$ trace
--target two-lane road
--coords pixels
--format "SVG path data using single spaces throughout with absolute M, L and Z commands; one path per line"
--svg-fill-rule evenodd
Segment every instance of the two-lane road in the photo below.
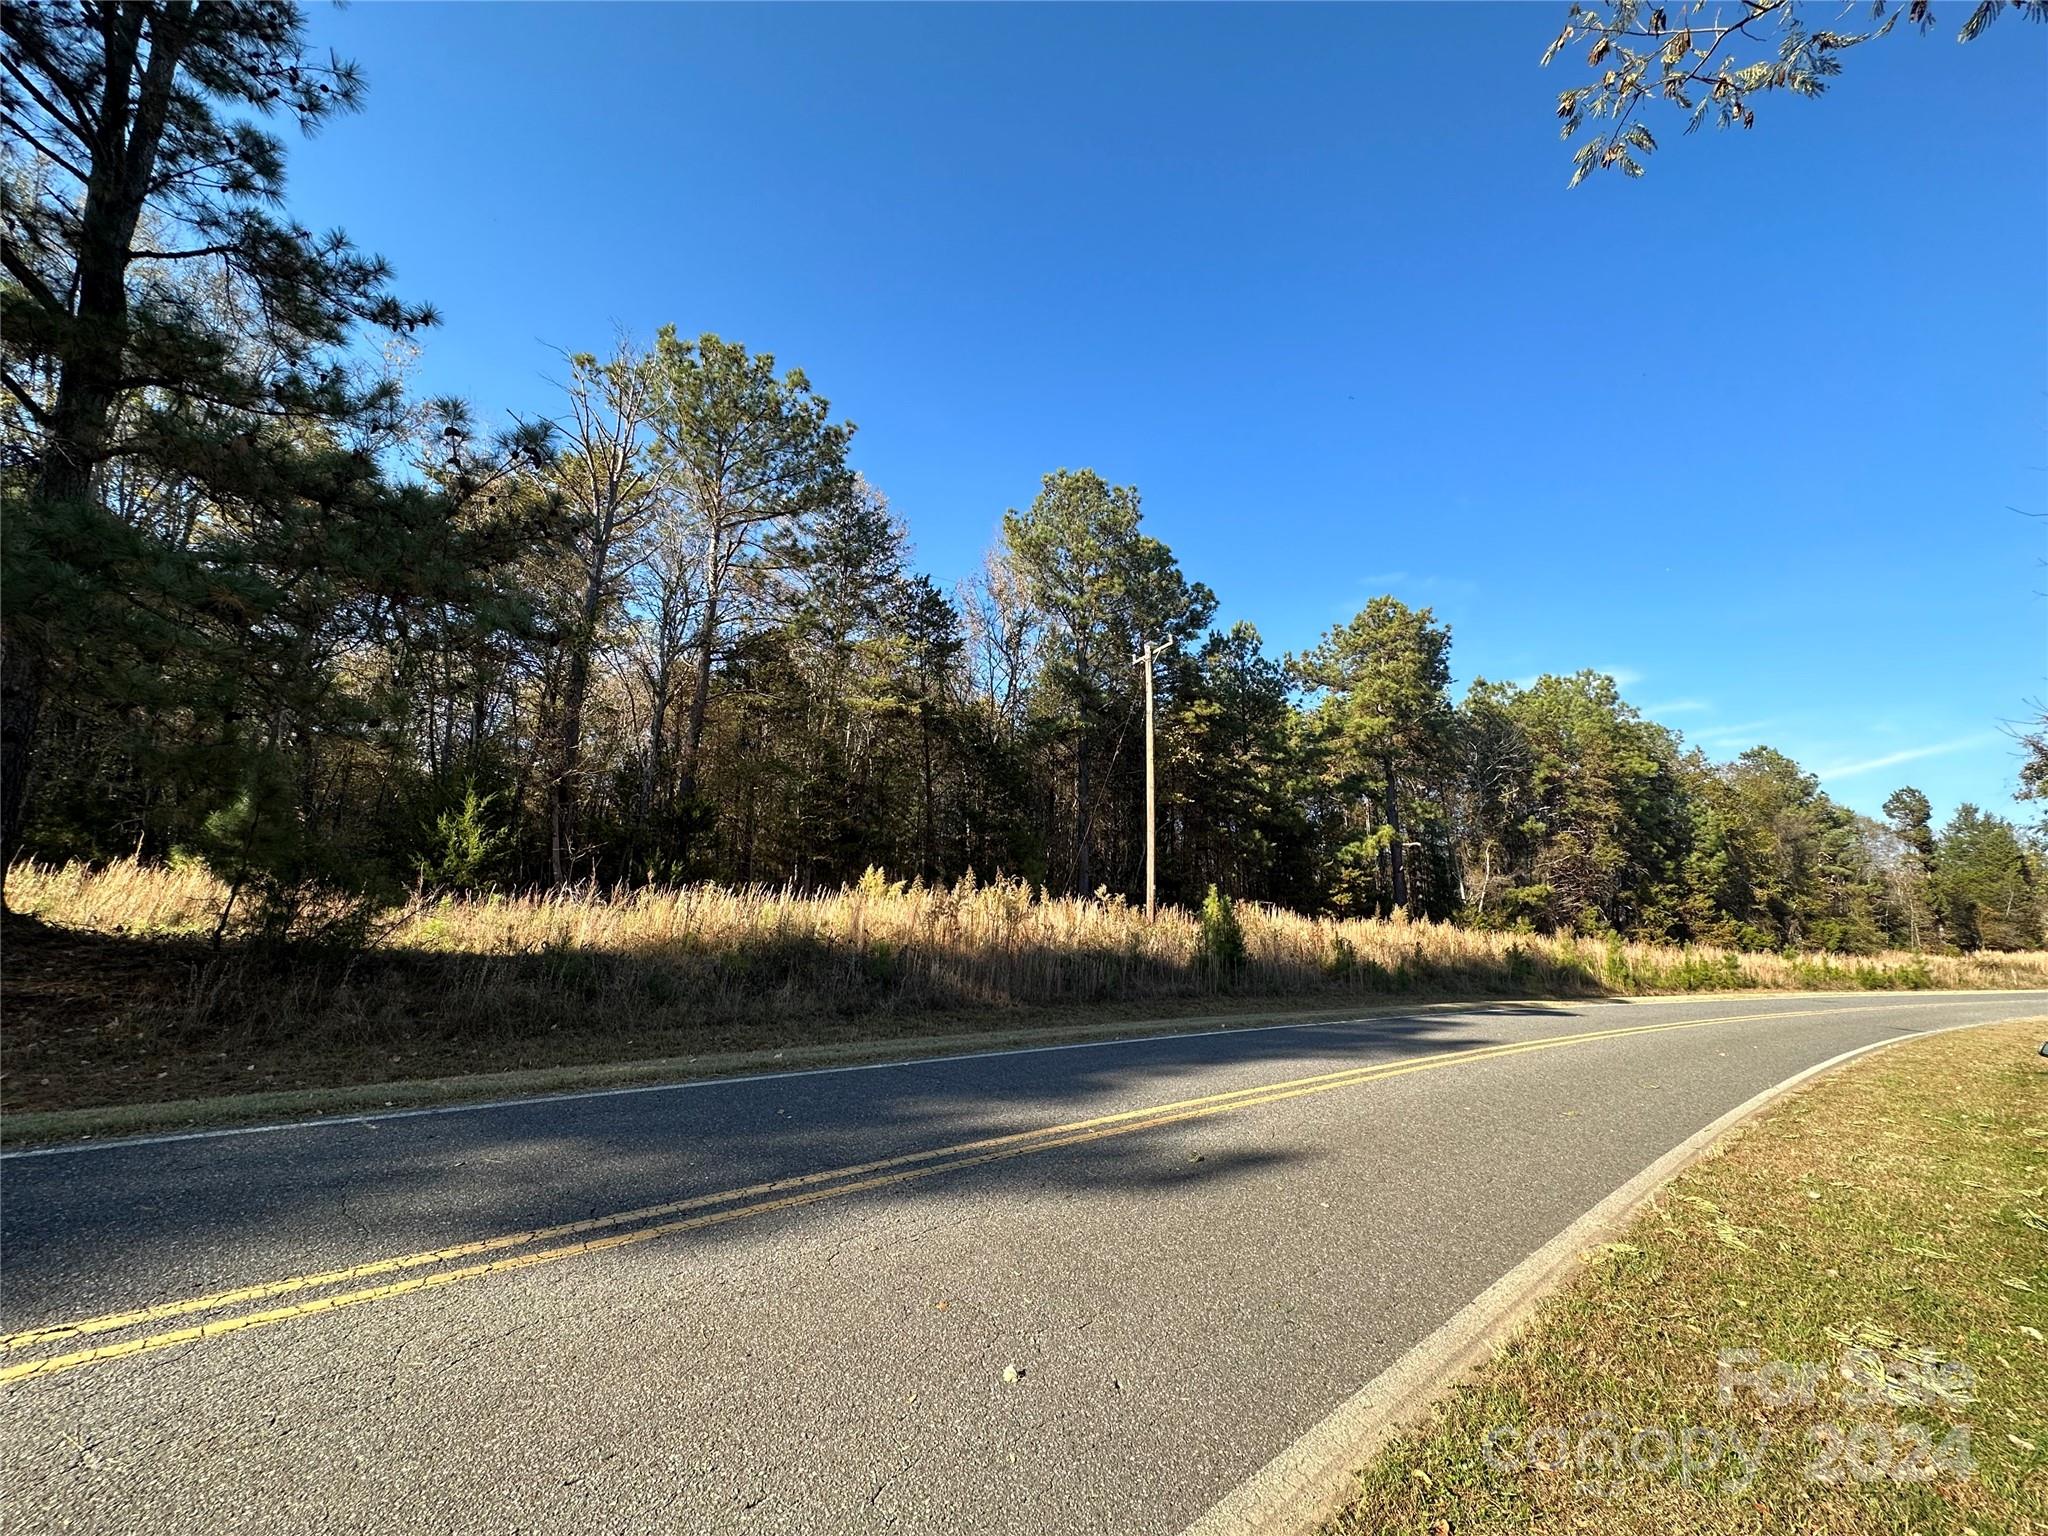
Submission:
M 1163 1038 L 599 1094 L 8 1156 L 1 1165 L 0 1441 L 9 1529 L 97 1531 L 677 1531 L 1158 1532 L 1171 1536 L 1617 1185 L 1729 1109 L 1817 1061 L 1900 1034 L 2048 1011 L 2048 993 L 1481 1006 L 1405 1017 Z

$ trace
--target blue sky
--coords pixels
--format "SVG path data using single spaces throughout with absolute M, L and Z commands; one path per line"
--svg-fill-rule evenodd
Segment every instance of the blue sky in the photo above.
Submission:
M 1563 5 L 752 7 L 362 4 L 313 10 L 313 34 L 365 67 L 369 110 L 293 148 L 293 206 L 391 259 L 404 293 L 442 306 L 415 381 L 493 414 L 551 412 L 556 349 L 602 348 L 615 331 L 712 330 L 799 365 L 859 430 L 854 460 L 909 521 L 921 565 L 949 584 L 976 565 L 1006 507 L 1027 503 L 1044 471 L 1085 465 L 1143 489 L 1148 525 L 1276 650 L 1299 649 L 1382 590 L 1449 620 L 1459 681 L 1595 666 L 1615 672 L 1631 700 L 1720 756 L 1765 739 L 1866 812 L 1901 783 L 2007 810 L 2018 758 L 1998 727 L 2048 691 L 2048 524 L 2009 511 L 2048 512 L 2048 30 L 2008 18 L 1968 49 L 1951 41 L 1967 7 L 1951 0 L 1930 37 L 1901 33 L 1853 54 L 1827 99 L 1765 102 L 1753 133 L 1683 135 L 1666 122 L 1646 181 L 1600 180 L 1572 192 L 1550 110 L 1572 67 L 1535 68 Z

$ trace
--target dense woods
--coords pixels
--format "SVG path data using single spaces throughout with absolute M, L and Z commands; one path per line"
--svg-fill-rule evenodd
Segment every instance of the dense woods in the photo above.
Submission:
M 404 346 L 434 315 L 397 297 L 383 263 L 281 212 L 283 151 L 264 119 L 313 124 L 358 102 L 353 69 L 308 59 L 290 5 L 10 6 L 5 15 L 5 363 L 5 859 L 203 861 L 234 894 L 234 919 L 284 936 L 409 891 L 713 881 L 835 888 L 873 868 L 929 883 L 1017 876 L 1057 893 L 1132 893 L 1143 881 L 1142 647 L 1156 648 L 1160 898 L 1195 905 L 1206 892 L 1347 916 L 1383 913 L 1758 949 L 2025 948 L 2042 942 L 2043 866 L 2036 834 L 1970 805 L 1937 827 L 1925 796 L 1902 787 L 1878 822 L 1839 806 L 1799 764 L 1765 745 L 1718 763 L 1641 714 L 1598 672 L 1451 688 L 1451 633 L 1429 610 L 1380 596 L 1300 657 L 1272 656 L 1249 624 L 1216 625 L 1217 597 L 1147 526 L 1138 490 L 1090 469 L 1055 469 L 1018 491 L 981 573 L 951 592 L 918 571 L 905 524 L 856 468 L 857 433 L 799 367 L 741 342 L 672 325 L 648 340 L 589 338 L 547 414 L 486 432 L 462 403 L 409 397 Z

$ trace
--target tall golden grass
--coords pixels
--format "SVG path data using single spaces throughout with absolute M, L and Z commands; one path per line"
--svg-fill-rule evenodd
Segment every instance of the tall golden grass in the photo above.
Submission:
M 1413 992 L 1674 992 L 1747 989 L 2040 987 L 2048 984 L 2048 953 L 1792 955 L 1483 930 L 1425 921 L 1316 918 L 1264 906 L 1241 905 L 1242 961 L 1219 964 L 1197 914 L 1169 906 L 1152 923 L 1128 903 L 1053 896 L 1016 881 L 938 886 L 889 881 L 874 872 L 857 884 L 829 893 L 703 885 L 424 899 L 380 915 L 374 948 L 394 956 L 441 956 L 444 984 L 477 996 L 512 978 L 578 995 L 717 1017 L 764 1008 L 837 1014 L 1144 1000 L 1211 993 L 1380 995 Z M 211 935 L 228 893 L 209 872 L 127 861 L 104 866 L 19 864 L 7 874 L 7 897 L 15 909 L 62 927 L 141 937 Z

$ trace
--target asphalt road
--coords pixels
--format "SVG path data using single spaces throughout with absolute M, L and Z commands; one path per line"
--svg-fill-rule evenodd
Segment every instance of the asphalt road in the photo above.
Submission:
M 731 1081 L 5 1158 L 0 1164 L 0 1471 L 10 1532 L 683 1532 L 1176 1533 L 1505 1272 L 1658 1155 L 1762 1089 L 1845 1050 L 1907 1032 L 2048 1012 L 2048 993 L 1516 1005 Z

